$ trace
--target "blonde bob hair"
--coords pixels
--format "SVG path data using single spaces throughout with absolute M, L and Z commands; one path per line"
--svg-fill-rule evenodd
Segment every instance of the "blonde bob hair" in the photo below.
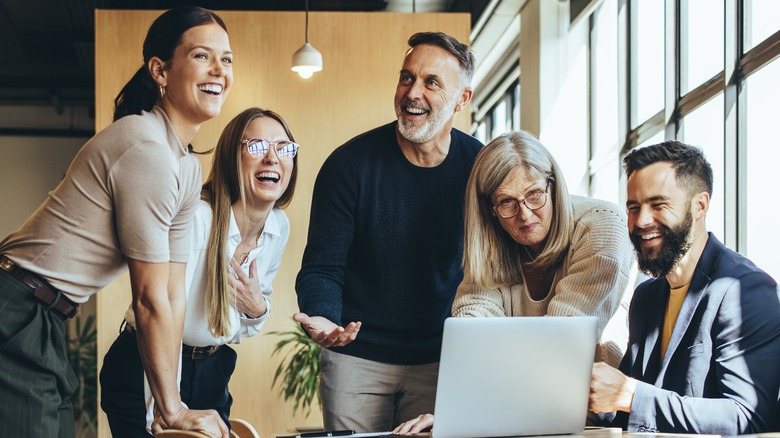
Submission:
M 239 201 L 242 209 L 246 208 L 247 199 L 244 182 L 254 176 L 244 174 L 241 167 L 244 133 L 249 124 L 257 118 L 268 117 L 278 122 L 283 128 L 289 140 L 295 141 L 293 134 L 283 118 L 273 111 L 260 108 L 250 108 L 243 111 L 230 121 L 224 129 L 214 150 L 211 172 L 202 189 L 201 198 L 209 202 L 212 209 L 212 222 L 207 249 L 207 276 L 206 306 L 208 317 L 208 327 L 214 336 L 221 337 L 230 335 L 229 316 L 231 300 L 230 288 L 228 278 L 230 274 L 228 269 L 229 259 L 225 250 L 229 230 L 231 207 Z M 295 189 L 297 178 L 297 166 L 298 154 L 293 158 L 293 166 L 288 187 L 275 203 L 274 208 L 284 208 L 291 202 Z
M 487 288 L 506 286 L 522 283 L 520 252 L 520 247 L 502 227 L 493 212 L 492 195 L 513 169 L 520 168 L 532 179 L 545 179 L 548 184 L 548 203 L 552 202 L 552 219 L 543 250 L 531 265 L 541 269 L 551 269 L 560 264 L 569 248 L 574 228 L 573 210 L 565 181 L 559 165 L 549 151 L 532 135 L 524 131 L 518 131 L 499 136 L 483 148 L 476 157 L 466 188 L 464 211 L 464 251 L 463 256 L 464 282 Z

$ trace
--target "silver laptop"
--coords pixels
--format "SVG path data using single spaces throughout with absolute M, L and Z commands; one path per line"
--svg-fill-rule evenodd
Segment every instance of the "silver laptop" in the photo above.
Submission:
M 435 405 L 435 416 L 432 438 L 459 438 L 580 433 L 585 428 L 591 374 L 597 340 L 597 317 L 502 317 L 498 318 L 448 318 L 445 322 Z

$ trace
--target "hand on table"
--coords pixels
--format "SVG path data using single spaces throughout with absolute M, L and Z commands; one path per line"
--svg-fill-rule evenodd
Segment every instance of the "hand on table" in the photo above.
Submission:
M 631 405 L 637 381 L 626 376 L 618 370 L 602 362 L 597 362 L 593 366 L 588 409 L 593 412 L 600 413 L 619 411 L 630 412 Z
M 432 427 L 434 420 L 434 416 L 431 414 L 423 414 L 413 419 L 405 422 L 396 427 L 393 431 L 394 434 L 402 435 L 419 433 Z
M 342 327 L 323 317 L 317 316 L 311 317 L 304 313 L 294 313 L 293 318 L 296 322 L 300 323 L 309 334 L 313 341 L 325 348 L 332 347 L 340 347 L 346 345 L 355 340 L 362 324 L 361 322 L 351 322 L 346 327 Z

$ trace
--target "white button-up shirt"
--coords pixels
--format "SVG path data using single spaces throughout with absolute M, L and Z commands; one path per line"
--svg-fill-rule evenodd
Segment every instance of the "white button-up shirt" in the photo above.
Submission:
M 206 293 L 208 281 L 207 262 L 207 250 L 212 218 L 212 211 L 207 201 L 200 201 L 194 218 L 192 245 L 186 276 L 187 303 L 182 343 L 192 346 L 209 346 L 240 342 L 241 338 L 250 337 L 259 333 L 271 310 L 271 305 L 269 296 L 272 292 L 272 283 L 278 271 L 289 236 L 290 228 L 289 222 L 284 212 L 277 209 L 272 210 L 267 218 L 257 242 L 257 247 L 251 250 L 242 268 L 247 275 L 250 264 L 254 259 L 256 266 L 255 276 L 259 281 L 262 292 L 267 305 L 267 311 L 258 318 L 249 318 L 232 306 L 229 313 L 231 334 L 225 337 L 215 338 L 208 328 L 208 315 L 206 307 Z M 242 239 L 231 208 L 230 220 L 224 258 L 229 261 Z
M 192 246 L 187 264 L 185 283 L 187 298 L 185 321 L 182 342 L 187 345 L 203 347 L 231 343 L 239 343 L 241 338 L 253 336 L 259 333 L 271 310 L 269 296 L 272 291 L 272 283 L 278 271 L 289 236 L 290 228 L 289 221 L 283 210 L 273 209 L 267 218 L 257 243 L 257 247 L 250 252 L 242 268 L 247 275 L 251 261 L 256 260 L 256 276 L 259 280 L 264 299 L 267 305 L 266 313 L 258 318 L 249 318 L 231 306 L 229 314 L 232 333 L 228 336 L 217 338 L 209 331 L 205 300 L 208 273 L 207 269 L 207 249 L 212 219 L 212 211 L 209 203 L 200 199 L 192 226 Z M 231 258 L 241 240 L 232 208 L 225 255 L 227 260 Z M 148 383 L 145 377 L 144 382 L 147 411 L 147 431 L 151 431 L 154 403 Z M 128 324 L 135 327 L 134 313 L 131 305 L 124 315 Z M 177 379 L 181 380 L 181 358 L 180 356 Z
M 247 275 L 251 261 L 256 260 L 256 273 L 268 310 L 258 318 L 249 318 L 232 306 L 229 313 L 231 334 L 224 337 L 215 337 L 208 328 L 208 320 L 205 300 L 208 280 L 207 249 L 212 219 L 212 211 L 208 202 L 200 200 L 192 224 L 192 246 L 186 269 L 185 285 L 187 293 L 187 302 L 182 342 L 187 345 L 201 347 L 240 342 L 241 338 L 254 336 L 259 333 L 271 310 L 271 305 L 269 297 L 272 292 L 272 283 L 278 271 L 290 231 L 289 221 L 284 212 L 278 209 L 273 209 L 267 218 L 259 238 L 257 247 L 250 252 L 242 268 Z M 231 258 L 241 240 L 232 208 L 225 251 L 227 261 Z M 125 318 L 131 326 L 136 326 L 131 305 L 125 314 Z

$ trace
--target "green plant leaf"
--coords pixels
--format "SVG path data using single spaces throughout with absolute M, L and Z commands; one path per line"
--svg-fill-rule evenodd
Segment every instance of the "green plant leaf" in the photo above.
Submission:
M 319 357 L 322 347 L 311 340 L 300 325 L 296 323 L 296 329 L 291 331 L 271 331 L 267 335 L 282 337 L 276 343 L 271 355 L 273 357 L 278 355 L 282 357 L 280 362 L 276 369 L 271 386 L 272 390 L 278 386 L 279 395 L 286 401 L 293 400 L 293 416 L 297 413 L 300 408 L 307 418 L 311 411 L 312 402 L 316 399 L 316 403 L 320 407 L 319 386 Z
M 79 438 L 97 437 L 97 424 L 96 420 L 97 408 L 97 334 L 94 316 L 90 315 L 84 318 L 79 315 L 75 318 L 69 331 L 67 344 L 68 358 L 79 382 L 78 388 L 71 398 L 74 411 L 74 418 Z

